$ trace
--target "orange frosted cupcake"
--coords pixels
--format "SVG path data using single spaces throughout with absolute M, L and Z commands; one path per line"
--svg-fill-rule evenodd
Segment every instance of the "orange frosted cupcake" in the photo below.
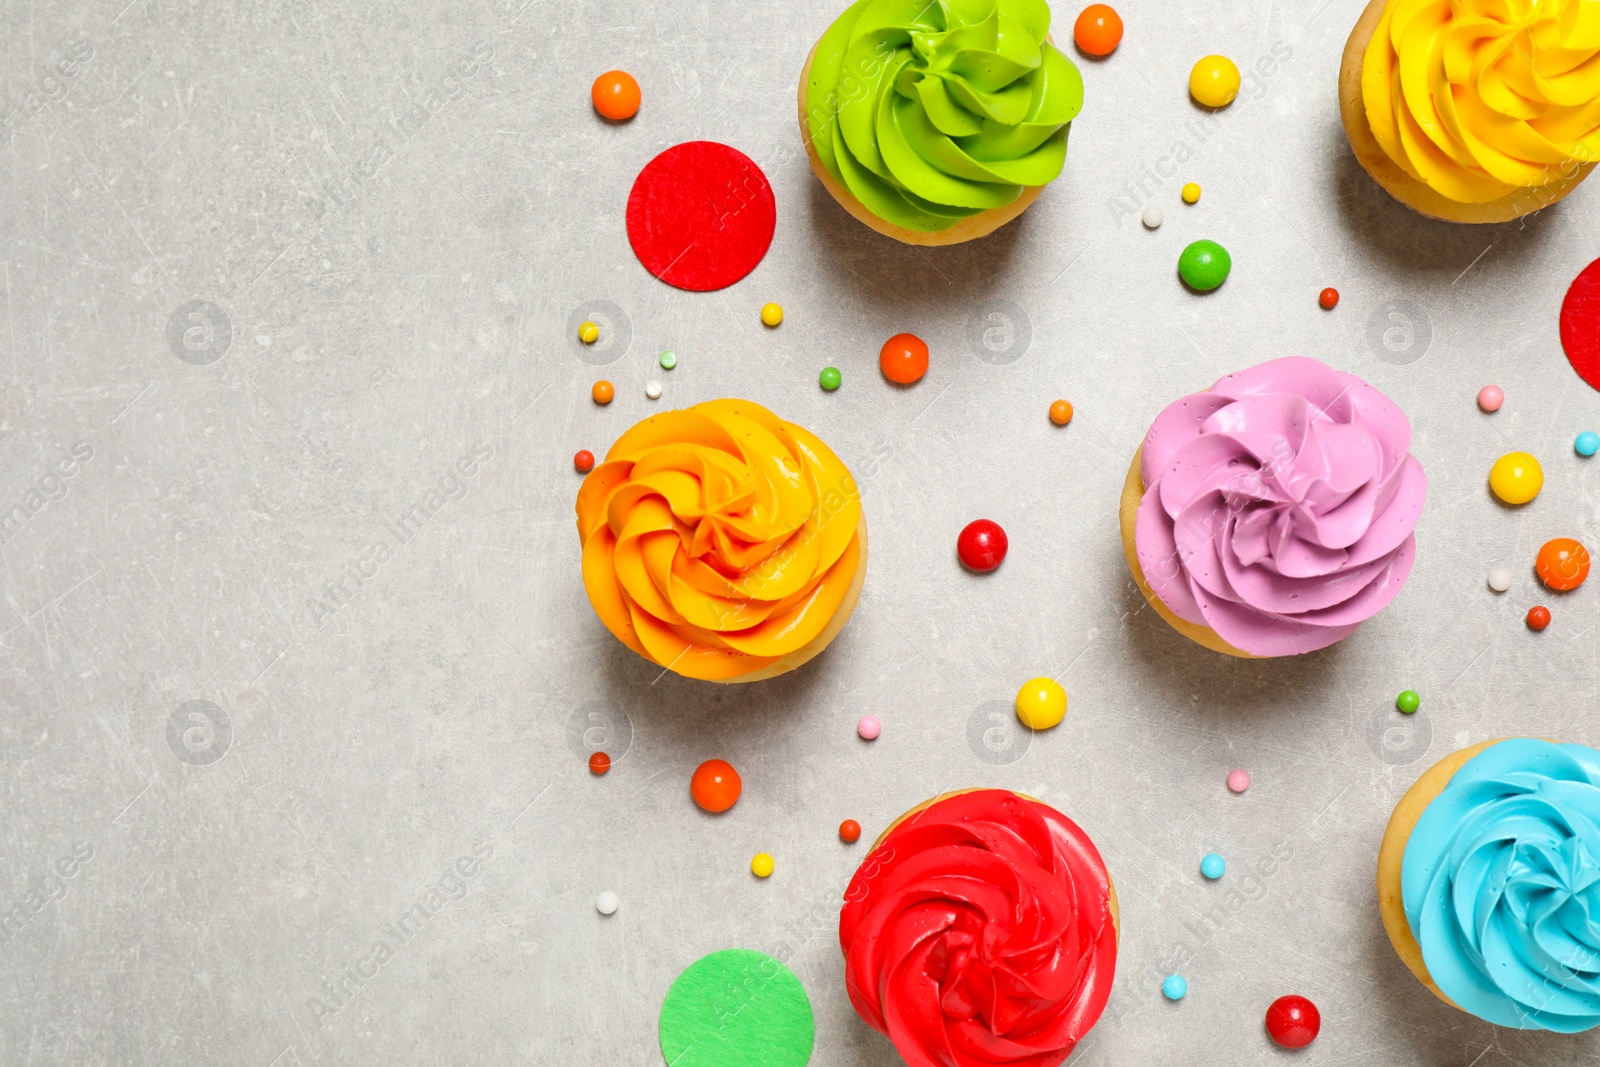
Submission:
M 627 431 L 585 479 L 576 503 L 586 593 L 602 622 L 622 642 L 648 660 L 687 677 L 720 682 L 758 681 L 784 673 L 813 658 L 836 636 L 855 607 L 866 569 L 867 539 L 857 485 L 842 461 L 819 438 L 750 401 L 723 399 L 650 416 Z

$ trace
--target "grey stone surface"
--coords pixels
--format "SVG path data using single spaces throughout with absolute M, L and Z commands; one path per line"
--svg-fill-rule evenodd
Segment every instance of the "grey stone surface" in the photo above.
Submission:
M 785 954 L 814 1001 L 819 1067 L 898 1062 L 848 1007 L 834 927 L 837 899 L 865 847 L 840 845 L 834 827 L 853 816 L 873 835 L 905 808 L 947 788 L 990 784 L 1029 791 L 1079 819 L 1103 849 L 1123 902 L 1122 962 L 1109 1011 L 1075 1063 L 1276 1064 L 1261 1014 L 1284 991 L 1312 996 L 1326 1023 L 1305 1064 L 1592 1064 L 1600 1039 L 1499 1031 L 1440 1004 L 1413 981 L 1387 945 L 1373 903 L 1373 858 L 1389 810 L 1426 763 L 1470 741 L 1523 732 L 1597 744 L 1595 589 L 1560 597 L 1543 636 L 1524 630 L 1534 549 L 1551 535 L 1596 539 L 1596 467 L 1572 455 L 1573 434 L 1600 425 L 1600 401 L 1561 359 L 1555 320 L 1566 282 L 1600 250 L 1600 188 L 1518 224 L 1464 229 L 1425 221 L 1388 200 L 1352 161 L 1339 127 L 1334 89 L 1341 48 L 1363 0 L 1247 0 L 1229 5 L 1122 0 L 1128 39 L 1108 62 L 1082 62 L 1088 93 L 1063 176 L 1017 224 L 967 247 L 918 251 L 871 234 L 827 199 L 800 154 L 792 91 L 807 49 L 836 12 L 828 4 L 487 0 L 441 3 L 0 0 L 0 293 L 0 503 L 38 502 L 0 544 L 0 913 L 0 1062 L 7 1064 L 657 1064 L 656 1011 L 675 973 L 706 951 L 739 945 Z M 1230 662 L 1183 642 L 1145 608 L 1120 557 L 1115 508 L 1127 463 L 1163 404 L 1243 365 L 1294 352 L 1367 376 L 1408 410 L 1431 485 L 1415 575 L 1392 608 L 1333 651 L 1289 662 Z M 727 689 L 661 674 L 610 639 L 583 599 L 572 513 L 575 449 L 599 452 L 645 413 L 723 395 L 751 397 L 821 434 L 857 473 L 873 545 L 861 608 L 826 655 L 779 681 Z M 767 170 L 780 211 L 772 252 L 748 279 L 718 294 L 679 293 L 647 277 L 627 247 L 622 212 L 633 174 L 661 148 L 695 137 L 730 142 Z M 1061 676 L 1073 701 L 1064 726 L 1020 743 L 986 714 L 1037 673 Z M 1210 116 L 1186 99 L 1188 65 L 1213 50 L 1257 71 L 1232 109 Z M 1549 484 L 1529 508 L 1502 510 L 1483 489 L 1490 461 L 1515 446 L 1543 457 Z M 873 365 L 881 339 L 906 329 L 930 341 L 933 368 L 914 389 L 888 388 Z M 1008 527 L 1011 558 L 987 578 L 955 566 L 954 534 L 979 515 Z M 634 122 L 610 127 L 588 109 L 590 79 L 614 65 L 638 75 L 646 102 Z M 1204 235 L 1232 250 L 1233 278 L 1203 299 L 1176 282 L 1178 249 Z M 741 768 L 745 797 L 719 819 L 689 803 L 689 770 L 714 755 Z M 610 348 L 579 350 L 571 317 L 596 300 L 611 304 Z M 584 768 L 588 732 L 626 749 L 604 779 Z M 402 542 L 391 524 L 432 491 L 438 508 Z M 1499 415 L 1478 414 L 1473 395 L 1491 380 L 1508 392 Z M 1229 875 L 1208 885 L 1196 865 L 1210 849 L 1228 857 Z M 868 711 L 885 722 L 880 741 L 859 742 L 852 724 Z M 1390 712 L 1401 687 L 1424 695 L 1415 719 Z M 1044 418 L 1057 395 L 1079 412 L 1065 431 Z M 1163 1002 L 1160 977 L 1185 974 L 1188 999 Z M 619 386 L 607 409 L 587 399 L 600 373 Z M 1494 564 L 1517 575 L 1502 597 L 1484 586 Z M 1256 779 L 1242 798 L 1222 786 L 1235 765 Z M 767 882 L 747 873 L 756 850 L 778 858 Z M 764 300 L 788 310 L 777 331 L 758 324 Z M 827 363 L 845 371 L 837 394 L 815 386 Z M 1151 199 L 1166 207 L 1159 231 L 1138 223 Z M 606 888 L 622 901 L 607 919 L 591 903 Z M 1345 297 L 1332 314 L 1315 305 L 1329 283 Z M 1055 9 L 1062 41 L 1077 7 Z

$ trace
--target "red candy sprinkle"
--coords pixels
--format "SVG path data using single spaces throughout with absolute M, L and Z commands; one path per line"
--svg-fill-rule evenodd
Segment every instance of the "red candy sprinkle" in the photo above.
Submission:
M 929 364 L 929 350 L 927 344 L 915 335 L 908 333 L 899 333 L 888 339 L 880 350 L 880 368 L 884 376 L 891 381 L 903 385 L 913 384 L 925 375 Z
M 1529 609 L 1526 618 L 1526 623 L 1529 628 L 1535 631 L 1543 631 L 1550 623 L 1552 618 L 1549 609 L 1543 606 L 1535 606 Z
M 1586 266 L 1573 282 L 1564 299 L 1559 318 L 1560 336 L 1564 350 L 1575 371 L 1592 387 L 1600 390 L 1600 258 Z
M 1319 303 L 1322 308 L 1329 310 L 1333 309 L 1338 303 L 1340 299 L 1340 295 L 1337 289 L 1330 287 L 1323 289 L 1319 295 Z
M 1306 1047 L 1317 1037 L 1320 1030 L 1320 1012 L 1308 998 L 1296 995 L 1286 995 L 1275 1000 L 1268 1008 L 1265 1017 L 1265 1025 L 1270 1035 L 1276 1043 L 1285 1048 L 1298 1049 Z
M 852 819 L 846 819 L 840 824 L 838 832 L 840 839 L 846 843 L 855 843 L 861 835 L 861 828 L 858 822 Z
M 703 291 L 722 289 L 744 278 L 760 263 L 771 243 L 776 223 L 775 202 L 768 179 L 750 158 L 726 145 L 709 141 L 691 141 L 667 149 L 648 162 L 635 180 L 627 202 L 626 225 L 630 244 L 644 268 L 661 280 L 680 289 Z
M 598 751 L 591 754 L 588 760 L 588 765 L 591 772 L 597 776 L 606 774 L 609 770 L 611 765 L 610 757 L 603 751 Z
M 721 812 L 731 808 L 740 796 L 742 789 L 742 780 L 732 765 L 722 759 L 712 759 L 704 762 L 696 769 L 692 777 L 690 787 L 693 798 L 700 807 L 709 812 Z
M 574 454 L 574 467 L 580 473 L 586 473 L 593 469 L 595 462 L 595 458 L 592 452 L 588 450 L 581 450 Z
M 959 558 L 966 567 L 976 572 L 988 572 L 998 567 L 1004 559 L 1008 550 L 1008 539 L 1002 527 L 991 520 L 979 519 L 968 524 L 960 533 L 957 544 Z

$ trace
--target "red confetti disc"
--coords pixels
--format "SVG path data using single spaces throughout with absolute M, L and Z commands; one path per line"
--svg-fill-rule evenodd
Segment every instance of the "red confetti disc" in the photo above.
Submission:
M 1573 282 L 1564 299 L 1560 315 L 1560 336 L 1565 352 L 1574 370 L 1592 387 L 1600 391 L 1600 258 L 1587 266 Z
M 626 219 L 629 240 L 638 259 L 651 274 L 672 286 L 693 291 L 715 291 L 741 280 L 759 264 L 771 244 L 776 222 L 775 203 L 769 182 L 757 165 L 741 152 L 717 142 L 693 141 L 670 147 L 648 163 L 636 179 L 629 196 Z

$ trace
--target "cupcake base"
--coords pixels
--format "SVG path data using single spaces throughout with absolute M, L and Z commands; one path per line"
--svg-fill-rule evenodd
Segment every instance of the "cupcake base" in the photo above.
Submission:
M 829 623 L 812 641 L 759 670 L 735 677 L 710 680 L 720 684 L 735 684 L 768 680 L 793 670 L 817 656 L 837 636 L 857 606 L 867 568 L 868 548 L 866 521 L 864 514 L 859 521 L 856 532 L 860 543 L 860 554 L 856 570 L 850 585 Z
M 1120 501 L 1120 525 L 1124 551 L 1133 579 L 1146 600 L 1162 619 L 1183 636 L 1208 649 L 1239 658 L 1263 658 L 1236 648 L 1222 638 L 1212 629 L 1184 620 L 1173 612 L 1152 590 L 1138 561 L 1135 538 L 1136 519 L 1145 490 L 1140 469 L 1142 446 L 1136 452 L 1130 467 Z
M 960 220 L 945 229 L 929 232 L 910 230 L 895 225 L 875 215 L 829 173 L 815 149 L 811 138 L 806 107 L 809 74 L 816 49 L 814 43 L 799 78 L 798 109 L 801 137 L 813 172 L 834 199 L 854 217 L 877 232 L 907 244 L 922 246 L 940 246 L 958 244 L 985 236 L 1021 215 L 1043 191 L 1044 186 L 1029 186 L 1011 203 Z
M 1508 222 L 1552 205 L 1576 188 L 1596 165 L 1592 163 L 1579 166 L 1574 176 L 1540 187 L 1518 190 L 1499 199 L 1483 203 L 1462 203 L 1449 199 L 1404 171 L 1380 146 L 1369 126 L 1362 89 L 1362 74 L 1366 50 L 1389 0 L 1371 0 L 1349 37 L 1342 58 L 1339 83 L 1340 112 L 1345 132 L 1357 160 L 1373 179 L 1394 198 L 1422 215 L 1439 220 L 1467 224 Z
M 879 847 L 893 830 L 907 820 L 935 804 L 947 799 L 967 793 L 979 791 L 977 787 L 946 792 L 919 803 L 893 820 L 875 840 L 868 852 L 868 856 Z M 1114 882 L 1107 870 L 1108 898 L 1108 907 L 1112 920 L 1114 931 L 1120 946 L 1120 912 Z M 1043 803 L 1024 793 L 1012 791 L 1017 796 L 1035 803 Z
M 1441 1001 L 1464 1011 L 1439 989 L 1427 969 L 1420 946 L 1411 932 L 1404 910 L 1401 879 L 1404 854 L 1411 834 L 1429 804 L 1447 788 L 1451 779 L 1468 761 L 1485 749 L 1499 742 L 1497 738 L 1453 753 L 1429 768 L 1402 797 L 1389 820 L 1379 851 L 1377 869 L 1377 889 L 1379 908 L 1384 928 L 1397 954 L 1416 977 Z

